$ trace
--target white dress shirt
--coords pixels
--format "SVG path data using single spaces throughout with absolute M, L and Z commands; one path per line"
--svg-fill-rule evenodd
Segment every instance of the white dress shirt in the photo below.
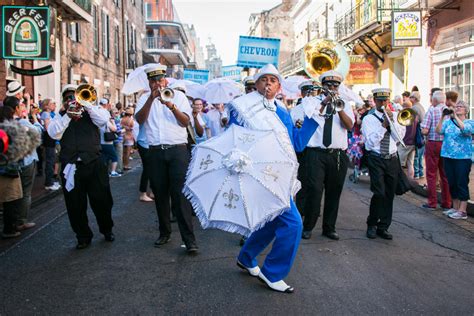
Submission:
M 331 138 L 332 142 L 329 147 L 325 147 L 323 144 L 323 137 L 325 121 L 324 116 L 320 115 L 321 102 L 326 98 L 322 95 L 312 97 L 304 97 L 301 104 L 303 106 L 305 114 L 310 118 L 312 118 L 320 125 L 318 127 L 309 141 L 307 147 L 332 148 L 346 150 L 348 147 L 348 141 L 347 130 L 344 125 L 338 114 L 333 115 L 332 131 Z M 353 123 L 355 120 L 351 105 L 345 100 L 345 106 L 343 110 Z
M 62 115 L 63 116 L 59 115 L 55 115 L 54 119 L 50 121 L 47 131 L 50 137 L 57 140 L 61 139 L 64 132 L 67 128 L 71 122 L 71 118 L 66 114 Z M 97 106 L 88 106 L 83 108 L 87 111 L 92 121 L 96 126 L 100 128 L 105 126 L 109 120 L 110 116 L 109 112 L 101 107 Z
M 366 150 L 375 152 L 379 154 L 381 153 L 380 148 L 380 144 L 382 140 L 387 129 L 383 127 L 381 122 L 373 114 L 369 114 L 364 117 L 362 124 L 361 131 L 365 144 Z M 405 135 L 405 127 L 398 124 L 396 119 L 398 112 L 393 112 L 394 122 L 393 124 L 402 140 Z M 394 133 L 392 130 L 391 134 L 389 148 L 389 154 L 395 154 L 397 151 L 397 143 L 394 137 Z M 378 118 L 382 119 L 383 114 L 377 110 L 373 112 Z
M 157 98 L 153 100 L 147 120 L 144 123 L 145 132 L 149 146 L 166 145 L 174 145 L 187 143 L 187 134 L 186 127 L 181 126 L 171 110 L 167 106 L 162 104 Z M 174 90 L 175 94 L 171 102 L 182 112 L 192 119 L 192 110 L 186 97 L 182 92 Z M 143 107 L 151 93 L 149 91 L 141 96 L 137 103 L 136 113 L 138 113 Z

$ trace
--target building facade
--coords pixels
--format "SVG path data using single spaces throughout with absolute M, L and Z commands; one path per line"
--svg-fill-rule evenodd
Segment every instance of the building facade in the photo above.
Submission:
M 144 57 L 142 44 L 145 33 L 144 5 L 143 0 L 77 0 L 73 1 L 47 1 L 51 11 L 56 17 L 55 24 L 51 29 L 55 39 L 55 60 L 30 62 L 32 68 L 38 68 L 47 65 L 53 65 L 54 73 L 43 76 L 16 78 L 21 80 L 34 95 L 36 100 L 40 93 L 42 98 L 51 97 L 60 102 L 61 86 L 68 83 L 82 84 L 87 83 L 94 85 L 100 98 L 105 97 L 114 103 L 126 101 L 120 92 L 127 73 L 132 69 L 143 64 Z M 8 70 L 8 63 L 16 64 L 20 61 L 9 60 L 1 63 L 0 70 L 0 76 L 3 66 L 8 77 L 12 75 Z M 15 4 L 36 5 L 44 1 L 15 1 Z M 20 64 L 28 64 L 24 60 Z

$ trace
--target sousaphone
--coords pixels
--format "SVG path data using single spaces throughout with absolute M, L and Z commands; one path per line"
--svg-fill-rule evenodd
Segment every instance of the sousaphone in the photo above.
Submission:
M 330 70 L 334 70 L 340 73 L 345 78 L 349 72 L 350 62 L 349 56 L 341 44 L 329 39 L 317 39 L 307 43 L 303 49 L 302 62 L 305 71 L 310 78 L 317 80 L 319 80 L 319 76 L 323 73 Z

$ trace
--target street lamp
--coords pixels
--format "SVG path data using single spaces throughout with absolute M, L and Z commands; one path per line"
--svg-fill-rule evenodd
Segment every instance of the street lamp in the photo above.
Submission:
M 129 54 L 129 67 L 133 69 L 135 68 L 135 63 L 136 53 L 132 47 L 129 51 L 128 56 Z

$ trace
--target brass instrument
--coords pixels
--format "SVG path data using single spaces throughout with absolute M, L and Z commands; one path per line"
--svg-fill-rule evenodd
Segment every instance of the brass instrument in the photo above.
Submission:
M 161 100 L 165 102 L 171 102 L 174 97 L 175 93 L 173 89 L 169 88 L 164 88 L 160 90 L 161 96 Z
M 328 39 L 318 39 L 312 41 L 305 45 L 303 49 L 302 61 L 304 66 L 304 69 L 308 76 L 316 80 L 322 74 L 327 71 L 334 70 L 340 73 L 344 78 L 348 74 L 350 63 L 349 56 L 341 44 Z M 323 116 L 328 117 L 344 109 L 345 103 L 339 96 L 330 90 L 319 86 L 314 86 L 314 90 L 320 90 L 326 96 L 330 96 L 333 109 L 331 113 L 322 114 Z
M 404 126 L 408 126 L 412 125 L 416 117 L 416 111 L 410 108 L 407 108 L 400 111 L 397 116 L 397 120 L 400 125 Z
M 321 74 L 327 71 L 334 70 L 340 73 L 345 78 L 349 71 L 350 61 L 349 56 L 341 44 L 328 39 L 318 39 L 310 42 L 303 47 L 302 62 L 305 71 L 310 78 L 317 80 Z
M 78 87 L 75 91 L 75 98 L 77 102 L 81 104 L 83 100 L 92 104 L 97 100 L 97 92 L 93 85 L 87 84 L 82 84 L 78 86 Z
M 84 111 L 83 106 L 83 102 L 86 102 L 90 104 L 94 105 L 97 99 L 97 91 L 92 85 L 88 84 L 81 84 L 76 88 L 75 93 L 75 101 L 69 102 L 69 106 L 67 112 L 69 114 L 80 117 Z
M 413 124 L 414 121 L 416 116 L 416 112 L 412 109 L 407 108 L 409 109 L 404 109 L 398 113 L 397 117 L 397 121 L 400 125 L 404 126 L 408 126 Z M 399 143 L 405 148 L 407 147 L 406 146 L 402 138 L 395 127 L 392 119 L 389 119 L 389 117 L 384 106 L 382 106 L 382 109 L 385 116 L 388 120 L 390 127 L 391 132 L 393 137 L 397 143 Z

